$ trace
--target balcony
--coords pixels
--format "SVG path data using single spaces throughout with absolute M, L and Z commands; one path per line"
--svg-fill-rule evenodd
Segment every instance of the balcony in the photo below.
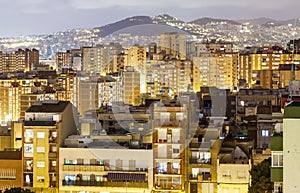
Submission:
M 155 174 L 162 175 L 160 174 L 167 175 L 181 175 L 181 171 L 178 169 L 168 169 L 167 171 L 155 169 Z
M 181 144 L 181 140 L 179 139 L 173 139 L 169 140 L 165 139 L 158 139 L 157 138 L 156 143 L 162 143 L 177 144 Z
M 198 177 L 198 181 L 211 181 L 211 174 L 209 173 L 201 173 L 203 174 L 199 174 Z
M 190 164 L 211 164 L 211 159 L 204 159 L 194 158 L 190 158 L 189 161 Z
M 192 175 L 192 173 L 189 177 L 190 180 L 197 180 L 198 182 L 207 181 L 211 181 L 211 174 L 209 173 L 202 173 L 204 174 Z
M 50 181 L 49 184 L 50 187 L 57 187 L 56 181 Z
M 91 186 L 108 187 L 120 187 L 127 188 L 125 187 L 132 188 L 144 188 L 144 189 L 148 188 L 148 183 L 146 182 L 115 182 L 109 181 L 105 182 L 101 181 L 103 182 L 93 180 L 85 181 L 81 180 L 71 181 L 67 181 L 63 180 L 62 182 L 63 186 Z
M 56 158 L 57 156 L 57 152 L 49 152 L 48 157 L 51 158 Z
M 57 167 L 51 166 L 49 166 L 49 172 L 57 172 L 58 171 Z
M 202 143 L 200 142 L 192 142 L 189 144 L 189 148 L 198 148 L 196 149 L 200 148 L 200 147 Z
M 63 165 L 63 171 L 75 171 L 92 172 L 104 172 L 104 167 L 106 166 L 94 165 Z
M 159 120 L 155 120 L 155 127 L 180 127 L 184 126 L 184 122 L 182 121 L 162 121 L 158 119 Z
M 182 186 L 179 184 L 168 184 L 160 185 L 156 184 L 155 187 L 155 189 L 160 190 L 182 190 Z
M 33 182 L 23 182 L 23 187 L 33 187 Z
M 58 141 L 57 138 L 50 137 L 49 139 L 49 143 L 55 143 L 55 145 Z

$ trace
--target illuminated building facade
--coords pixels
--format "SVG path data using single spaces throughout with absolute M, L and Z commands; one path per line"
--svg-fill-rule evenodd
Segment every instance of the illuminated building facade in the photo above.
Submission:
M 25 188 L 29 188 L 34 191 L 41 191 L 45 192 L 58 191 L 59 163 L 59 149 L 63 144 L 65 138 L 70 135 L 76 133 L 76 126 L 74 121 L 77 117 L 77 113 L 70 102 L 60 101 L 44 101 L 33 105 L 26 111 L 23 132 L 22 156 L 23 164 L 23 179 L 22 186 Z
M 185 104 L 181 105 L 174 103 L 170 104 L 162 103 L 154 103 L 153 137 L 154 179 L 154 191 L 157 192 L 167 191 L 178 192 L 182 192 L 187 189 L 185 181 L 187 176 L 186 167 L 185 145 L 187 125 L 186 121 L 187 117 L 187 109 Z
M 165 56 L 169 55 L 180 60 L 186 60 L 186 35 L 182 34 L 174 33 L 164 33 L 166 34 L 162 34 L 158 35 L 158 39 L 157 52 L 159 53 L 163 53 Z
M 6 53 L 0 52 L 0 73 L 10 72 L 21 71 L 28 71 L 32 70 L 34 65 L 38 65 L 39 63 L 39 51 L 35 49 L 29 50 L 31 49 L 26 49 L 24 50 L 20 49 L 12 53 Z
M 43 86 L 47 86 L 49 80 L 45 79 L 37 79 L 23 78 L 19 79 L 15 78 L 7 78 L 5 79 L 0 79 L 0 116 L 1 124 L 5 124 L 9 121 L 17 121 L 21 116 L 21 107 L 20 98 L 23 94 L 27 94 L 36 92 L 41 91 Z

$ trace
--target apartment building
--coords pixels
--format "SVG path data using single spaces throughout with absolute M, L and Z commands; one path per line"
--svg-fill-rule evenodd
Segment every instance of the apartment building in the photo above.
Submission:
M 234 53 L 212 53 L 210 54 L 203 54 L 197 57 L 193 57 L 193 88 L 196 92 L 200 92 L 200 87 L 205 86 L 214 86 L 218 88 L 224 89 L 228 89 L 232 90 L 236 88 L 238 84 L 238 74 L 237 70 L 238 62 L 238 55 Z
M 217 181 L 218 185 L 218 193 L 230 192 L 241 193 L 248 192 L 248 188 L 250 183 L 250 175 L 249 171 L 250 171 L 252 166 L 251 163 L 250 153 L 248 148 L 249 146 L 242 143 L 238 143 L 235 141 L 227 141 L 223 141 L 221 149 L 218 156 L 218 160 L 217 169 L 218 177 Z
M 4 78 L 0 79 L 0 120 L 2 125 L 7 123 L 9 121 L 17 121 L 21 116 L 21 100 L 20 100 L 22 95 L 31 93 L 41 91 L 43 86 L 47 86 L 48 82 L 48 80 L 47 79 L 29 78 L 23 77 L 25 78 L 12 78 L 6 77 L 8 78 Z
M 28 71 L 33 70 L 34 65 L 38 65 L 39 63 L 39 51 L 35 49 L 29 50 L 31 49 L 18 49 L 18 50 L 12 53 L 6 53 L 0 52 L 0 73 L 10 72 L 23 71 Z
M 25 120 L 23 129 L 22 146 L 22 162 L 23 170 L 22 175 L 23 179 L 22 183 L 22 187 L 30 189 L 37 192 L 58 192 L 59 164 L 59 149 L 63 144 L 66 137 L 72 134 L 76 134 L 77 130 L 75 122 L 77 115 L 76 111 L 71 103 L 66 101 L 44 101 L 33 104 L 25 113 Z
M 157 192 L 165 191 L 180 192 L 187 190 L 186 183 L 185 183 L 187 176 L 187 168 L 185 148 L 186 148 L 186 134 L 187 127 L 186 123 L 187 115 L 187 111 L 186 104 L 180 104 L 175 102 L 168 103 L 155 103 L 153 113 L 154 113 L 153 128 L 153 152 L 154 174 L 154 191 Z
M 166 34 L 161 34 L 157 36 L 158 40 L 157 51 L 158 53 L 162 53 L 164 56 L 168 56 L 169 55 L 177 59 L 182 60 L 186 60 L 186 35 L 182 34 L 174 33 L 164 33 Z

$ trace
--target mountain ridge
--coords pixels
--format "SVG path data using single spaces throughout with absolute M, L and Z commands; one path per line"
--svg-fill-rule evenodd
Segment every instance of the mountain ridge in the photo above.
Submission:
M 92 28 L 99 30 L 98 34 L 101 38 L 126 28 L 132 27 L 140 25 L 154 24 L 158 24 L 168 26 L 185 31 L 186 33 L 192 33 L 185 28 L 186 25 L 201 25 L 203 26 L 209 24 L 213 24 L 220 23 L 232 25 L 240 25 L 244 23 L 249 23 L 253 25 L 260 25 L 266 27 L 277 25 L 289 25 L 289 24 L 293 25 L 296 23 L 298 27 L 300 24 L 300 20 L 291 19 L 287 20 L 277 20 L 265 17 L 256 18 L 252 19 L 242 19 L 238 20 L 218 18 L 206 17 L 201 17 L 188 22 L 186 22 L 178 18 L 168 14 L 162 14 L 154 16 L 142 16 L 144 15 L 137 16 L 133 16 L 111 23 L 98 27 Z

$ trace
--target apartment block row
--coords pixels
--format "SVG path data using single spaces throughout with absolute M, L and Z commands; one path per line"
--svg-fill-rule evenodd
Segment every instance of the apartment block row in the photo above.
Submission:
M 0 161 L 6 163 L 11 160 L 9 167 L 1 164 L 0 177 L 0 183 L 1 189 L 12 187 L 20 187 L 28 188 L 36 192 L 168 192 L 224 192 L 228 191 L 245 192 L 250 182 L 249 170 L 251 169 L 251 151 L 246 147 L 251 146 L 251 141 L 227 140 L 222 139 L 222 126 L 227 118 L 221 117 L 211 117 L 208 128 L 202 128 L 197 125 L 199 119 L 196 96 L 191 93 L 182 93 L 177 99 L 160 101 L 155 100 L 151 105 L 137 107 L 119 104 L 102 108 L 97 111 L 87 111 L 84 117 L 78 119 L 77 109 L 68 101 L 40 101 L 31 105 L 25 113 L 25 120 L 1 127 L 1 146 Z

